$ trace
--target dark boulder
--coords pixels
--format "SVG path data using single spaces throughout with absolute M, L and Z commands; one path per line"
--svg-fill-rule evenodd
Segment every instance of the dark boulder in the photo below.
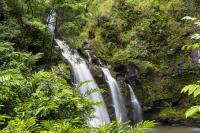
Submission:
M 137 67 L 136 67 L 133 65 L 123 66 L 125 65 L 120 65 L 116 67 L 115 66 L 114 71 L 118 72 L 117 73 L 117 78 L 118 82 L 120 80 L 123 82 L 130 83 L 134 81 L 137 85 L 138 84 L 140 83 L 140 75 L 138 70 Z
M 4 20 L 4 16 L 3 12 L 0 12 L 0 21 L 3 21 Z
M 3 8 L 3 5 L 1 1 L 0 4 L 0 21 L 3 21 L 5 17 L 3 11 L 2 6 Z

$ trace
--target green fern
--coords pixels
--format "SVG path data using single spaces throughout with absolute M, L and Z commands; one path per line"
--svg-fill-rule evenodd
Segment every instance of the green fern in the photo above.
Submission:
M 4 133 L 12 133 L 10 132 L 15 133 L 29 133 L 39 130 L 38 124 L 36 123 L 36 119 L 33 117 L 26 119 L 21 119 L 17 118 L 13 120 L 9 121 L 9 122 L 6 128 L 1 131 Z
M 9 70 L 1 71 L 0 74 L 0 85 L 7 86 L 22 86 L 24 82 L 23 82 L 24 80 L 22 75 L 17 70 L 11 69 L 7 69 Z
M 181 91 L 181 93 L 188 93 L 188 95 L 194 95 L 192 96 L 196 97 L 200 95 L 200 85 L 198 84 L 192 84 L 185 86 Z M 199 111 L 200 113 L 200 106 L 194 106 L 190 108 L 186 111 L 185 116 L 186 114 L 186 118 L 190 117 L 198 113 Z
M 139 123 L 134 126 L 135 133 L 145 133 L 146 130 L 155 126 L 156 123 L 153 121 L 143 121 Z
M 155 123 L 152 121 L 143 121 L 133 126 L 128 123 L 117 122 L 113 122 L 108 124 L 106 124 L 102 126 L 96 128 L 91 132 L 98 133 L 145 133 L 146 130 L 153 127 L 154 125 L 155 127 Z
M 27 54 L 26 57 L 25 64 L 30 67 L 33 65 L 36 65 L 34 64 L 38 61 L 40 61 L 38 60 L 42 58 L 44 54 L 42 53 L 38 53 L 34 55 L 33 56 L 30 52 L 30 54 Z
M 185 114 L 186 116 L 186 118 L 196 115 L 199 111 L 200 113 L 200 106 L 195 106 L 191 107 L 187 110 Z
M 192 85 L 188 85 L 184 87 L 181 91 L 181 93 L 185 93 L 188 92 L 188 95 L 192 95 L 192 93 L 194 97 L 198 97 L 196 96 L 200 95 L 200 85 L 196 84 L 190 84 Z
M 200 48 L 200 44 L 199 43 L 195 43 L 197 44 L 186 45 L 182 47 L 182 50 L 187 50 L 185 51 L 191 50 L 195 50 Z
M 181 91 L 181 93 L 188 93 L 188 95 L 193 95 L 194 98 L 195 96 L 195 98 L 200 95 L 200 81 L 199 81 L 195 84 L 191 84 L 184 87 Z M 191 36 L 191 39 L 193 39 L 198 42 L 196 44 L 186 45 L 182 47 L 182 50 L 190 51 L 194 50 L 198 50 L 200 49 L 200 45 L 198 41 L 200 39 L 200 35 L 197 33 L 196 33 Z M 198 105 L 196 106 L 190 107 L 185 113 L 186 118 L 190 117 L 197 114 L 199 111 L 200 113 L 200 106 Z M 197 25 L 195 26 L 199 27 L 199 20 L 196 19 L 198 18 L 189 17 L 191 16 L 187 16 L 182 19 L 183 20 L 197 21 L 193 23 L 195 24 L 193 25 Z M 197 61 L 200 62 L 200 60 Z

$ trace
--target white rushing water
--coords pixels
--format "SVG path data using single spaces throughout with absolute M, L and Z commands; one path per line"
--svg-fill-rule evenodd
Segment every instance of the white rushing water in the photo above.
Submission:
M 134 114 L 133 120 L 136 124 L 137 123 L 141 121 L 142 121 L 142 109 L 140 104 L 133 90 L 133 89 L 130 84 L 126 84 L 128 85 L 131 97 L 131 102 L 132 106 L 131 104 L 133 111 L 133 116 Z
M 126 109 L 122 96 L 121 91 L 117 82 L 112 76 L 109 70 L 110 69 L 104 68 L 103 67 L 101 68 L 104 74 L 106 81 L 108 84 L 112 97 L 112 99 L 114 107 L 116 117 L 118 121 L 122 121 L 123 122 L 127 121 L 127 113 Z
M 50 30 L 54 33 L 56 25 L 56 13 L 54 12 L 52 12 L 48 15 L 47 20 L 48 26 Z
M 85 94 L 88 90 L 93 89 L 97 89 L 98 87 L 85 61 L 79 56 L 78 52 L 74 51 L 73 52 L 65 42 L 58 39 L 55 39 L 55 40 L 57 44 L 60 48 L 62 50 L 62 54 L 64 58 L 68 61 L 71 66 L 71 68 L 73 76 L 73 80 L 74 84 L 79 84 L 81 83 L 89 80 L 91 82 L 88 82 L 82 85 L 79 89 L 80 93 Z M 110 121 L 106 106 L 102 105 L 100 106 L 94 106 L 95 111 L 94 112 L 94 116 L 96 117 L 89 121 L 89 124 L 94 127 L 98 126 L 105 123 L 109 123 Z M 53 32 L 54 32 L 56 23 L 56 13 L 50 13 L 52 14 L 48 16 L 47 20 L 49 29 Z M 89 97 L 95 102 L 100 102 L 104 103 L 103 97 L 102 96 L 100 92 L 95 92 L 97 93 L 91 93 Z
M 98 87 L 88 67 L 86 63 L 79 55 L 76 51 L 74 52 L 73 53 L 67 44 L 63 41 L 59 40 L 60 39 L 55 39 L 55 40 L 62 51 L 62 54 L 66 60 L 70 63 L 73 74 L 73 80 L 75 84 L 79 84 L 85 81 L 90 80 L 91 82 L 86 83 L 82 86 L 79 89 L 80 93 L 84 94 L 87 90 L 92 89 L 97 89 Z M 110 121 L 109 114 L 108 116 L 107 108 L 103 105 L 101 106 L 94 106 L 95 110 L 94 115 L 95 116 L 97 117 L 89 121 L 89 124 L 94 127 L 105 123 L 109 123 Z M 101 93 L 97 92 L 96 93 L 92 93 L 90 96 L 91 99 L 96 102 L 102 102 L 104 103 L 103 97 L 102 97 Z
M 92 58 L 90 54 L 90 52 L 91 51 L 87 50 L 86 51 L 88 58 L 89 64 L 92 64 Z

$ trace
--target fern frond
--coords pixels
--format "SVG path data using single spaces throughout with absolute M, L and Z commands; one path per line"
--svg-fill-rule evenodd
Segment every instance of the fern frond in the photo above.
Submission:
M 36 54 L 31 56 L 31 63 L 34 64 L 40 59 L 42 58 L 44 54 L 42 53 L 38 53 Z
M 23 77 L 17 70 L 11 69 L 3 71 L 0 72 L 0 85 L 7 86 L 19 86 L 21 85 L 23 80 Z
M 196 96 L 200 95 L 200 85 L 196 84 L 190 84 L 192 85 L 188 85 L 184 87 L 181 91 L 181 93 L 185 93 L 188 92 L 188 95 L 192 95 L 192 93 L 194 97 L 198 97 Z
M 194 44 L 189 44 L 182 47 L 182 50 L 187 50 L 185 51 L 190 50 L 195 50 L 200 48 L 200 44 L 198 43 Z
M 134 126 L 134 130 L 135 132 L 133 133 L 143 133 L 148 129 L 153 127 L 157 124 L 153 121 L 143 121 L 139 123 Z
M 34 55 L 30 54 L 29 54 L 26 62 L 28 66 L 29 65 L 30 67 L 30 65 L 34 65 L 37 61 L 40 61 L 38 60 L 42 58 L 44 54 L 42 53 L 38 53 Z
M 200 106 L 194 106 L 190 108 L 186 111 L 186 114 L 185 112 L 186 118 L 187 118 L 196 114 L 199 112 L 200 112 Z
M 0 57 L 1 57 L 14 51 L 14 48 L 12 46 L 13 44 L 9 42 L 0 42 Z

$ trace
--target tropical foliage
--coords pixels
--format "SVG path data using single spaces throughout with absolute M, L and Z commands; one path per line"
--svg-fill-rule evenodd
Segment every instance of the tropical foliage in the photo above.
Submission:
M 55 48 L 53 40 L 55 36 L 63 36 L 66 41 L 72 44 L 74 38 L 80 34 L 83 27 L 88 20 L 88 13 L 87 9 L 90 3 L 90 2 L 83 0 L 79 0 L 75 1 L 71 0 L 2 0 L 0 3 L 0 130 L 4 133 L 18 133 L 41 132 L 77 133 L 84 132 L 88 133 L 92 132 L 97 133 L 110 132 L 143 132 L 148 128 L 154 126 L 154 122 L 146 121 L 134 126 L 130 123 L 113 122 L 96 128 L 90 127 L 87 122 L 93 118 L 94 105 L 98 106 L 101 103 L 96 103 L 87 96 L 100 90 L 91 91 L 85 94 L 80 94 L 78 90 L 84 83 L 74 87 L 71 83 L 71 79 L 70 68 L 67 64 L 63 64 L 63 61 L 60 57 L 60 52 Z M 57 26 L 55 34 L 51 32 L 47 25 L 50 22 L 47 19 L 52 11 L 56 12 Z
M 88 133 L 92 132 L 97 133 L 111 133 L 115 132 L 142 133 L 148 128 L 154 126 L 154 122 L 150 121 L 146 121 L 136 124 L 132 122 L 123 123 L 114 121 L 96 128 L 88 126 L 88 121 L 92 119 L 94 110 L 92 106 L 100 104 L 88 99 L 90 93 L 102 92 L 105 100 L 109 105 L 109 113 L 113 114 L 108 91 L 97 89 L 93 91 L 89 91 L 84 95 L 77 92 L 80 87 L 89 80 L 77 86 L 72 85 L 70 66 L 62 60 L 61 51 L 55 46 L 54 37 L 65 40 L 69 46 L 76 49 L 83 58 L 88 56 L 86 50 L 91 52 L 92 62 L 90 69 L 94 71 L 93 75 L 102 88 L 107 88 L 99 68 L 99 60 L 108 65 L 113 75 L 119 81 L 128 109 L 128 113 L 132 112 L 129 106 L 129 94 L 124 81 L 128 81 L 136 88 L 135 92 L 142 105 L 145 112 L 155 110 L 161 113 L 165 117 L 182 115 L 182 111 L 177 111 L 176 109 L 184 110 L 190 106 L 192 106 L 186 113 L 186 118 L 200 112 L 198 95 L 200 95 L 199 68 L 197 61 L 199 57 L 191 58 L 191 52 L 200 49 L 200 37 L 199 32 L 200 22 L 197 18 L 199 18 L 199 0 L 193 0 L 188 1 L 182 0 L 168 0 L 166 1 L 158 0 L 50 0 L 1 0 L 0 3 L 0 131 L 8 133 L 51 132 L 75 133 L 84 132 Z M 50 23 L 49 16 L 55 14 L 56 25 L 54 34 L 48 27 Z M 187 93 L 196 98 L 187 97 L 178 93 L 182 87 L 182 93 Z M 194 18 L 185 15 L 196 16 Z
M 195 84 L 191 84 L 184 87 L 181 92 L 184 93 L 188 92 L 188 95 L 193 95 L 194 98 L 198 97 L 200 94 L 200 81 L 197 81 Z M 193 44 L 186 45 L 181 49 L 186 50 L 199 50 L 200 48 L 200 34 L 196 33 L 191 36 L 191 39 L 195 40 L 195 43 Z M 200 113 L 200 106 L 198 105 L 194 106 L 193 106 L 188 109 L 185 114 L 187 116 L 185 117 L 190 117 L 198 113 L 199 111 Z M 191 16 L 187 16 L 183 18 L 183 20 L 190 21 L 195 21 L 193 22 L 195 26 L 194 28 L 198 31 L 198 29 L 200 26 L 200 20 L 197 20 L 197 18 L 189 17 Z M 198 61 L 199 63 L 199 60 Z

